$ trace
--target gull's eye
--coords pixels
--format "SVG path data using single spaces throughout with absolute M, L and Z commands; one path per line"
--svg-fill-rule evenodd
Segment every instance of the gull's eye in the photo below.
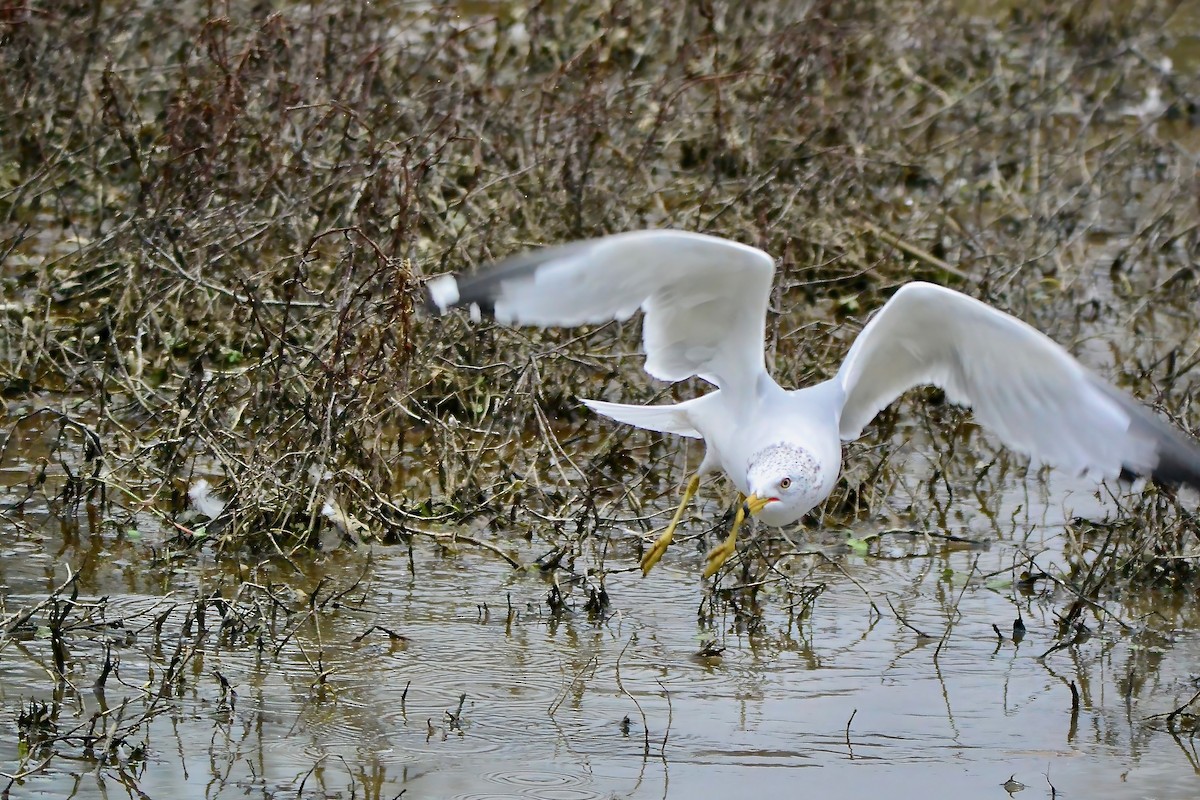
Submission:
M 779 487 L 785 490 L 789 488 L 792 482 L 790 477 L 785 477 L 779 481 Z

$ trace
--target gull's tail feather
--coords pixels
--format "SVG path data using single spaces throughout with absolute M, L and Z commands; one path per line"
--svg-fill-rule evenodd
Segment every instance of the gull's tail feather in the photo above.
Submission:
M 649 430 L 694 438 L 703 438 L 693 426 L 685 409 L 687 403 L 645 406 L 613 403 L 580 398 L 592 411 L 622 423 Z

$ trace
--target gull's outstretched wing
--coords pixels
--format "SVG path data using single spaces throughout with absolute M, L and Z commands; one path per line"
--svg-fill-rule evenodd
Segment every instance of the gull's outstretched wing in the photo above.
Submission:
M 1170 484 L 1184 484 L 1200 489 L 1200 446 L 1129 396 L 1093 375 L 1057 344 L 1031 326 L 984 303 L 943 287 L 914 281 L 902 287 L 869 322 L 854 343 L 837 377 L 846 395 L 839 428 L 843 440 L 854 440 L 877 413 L 911 387 L 930 383 L 943 389 L 951 402 L 972 407 L 976 418 L 1010 447 L 1043 462 L 1071 471 L 1109 477 L 1132 473 Z
M 439 277 L 427 283 L 428 307 L 442 313 L 452 307 L 469 307 L 473 314 L 490 313 L 500 322 L 544 326 L 570 326 L 627 319 L 640 308 L 644 311 L 643 334 L 647 373 L 672 382 L 696 375 L 721 387 L 755 387 L 764 367 L 764 324 L 774 267 L 773 259 L 761 250 L 717 237 L 680 231 L 651 230 L 631 232 L 519 254 L 473 273 Z

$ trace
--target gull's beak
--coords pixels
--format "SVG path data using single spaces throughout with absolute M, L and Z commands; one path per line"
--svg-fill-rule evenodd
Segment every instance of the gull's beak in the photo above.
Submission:
M 746 516 L 753 516 L 758 514 L 768 504 L 772 502 L 776 502 L 778 498 L 770 497 L 763 497 L 753 493 L 746 497 L 743 506 L 744 512 Z

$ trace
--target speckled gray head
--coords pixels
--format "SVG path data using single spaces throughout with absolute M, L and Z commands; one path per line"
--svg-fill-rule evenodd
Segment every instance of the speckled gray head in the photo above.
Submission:
M 784 442 L 770 445 L 756 452 L 750 457 L 747 469 L 747 482 L 751 493 L 769 501 L 757 516 L 767 525 L 780 526 L 797 521 L 824 498 L 823 488 L 824 476 L 820 462 L 807 448 Z

